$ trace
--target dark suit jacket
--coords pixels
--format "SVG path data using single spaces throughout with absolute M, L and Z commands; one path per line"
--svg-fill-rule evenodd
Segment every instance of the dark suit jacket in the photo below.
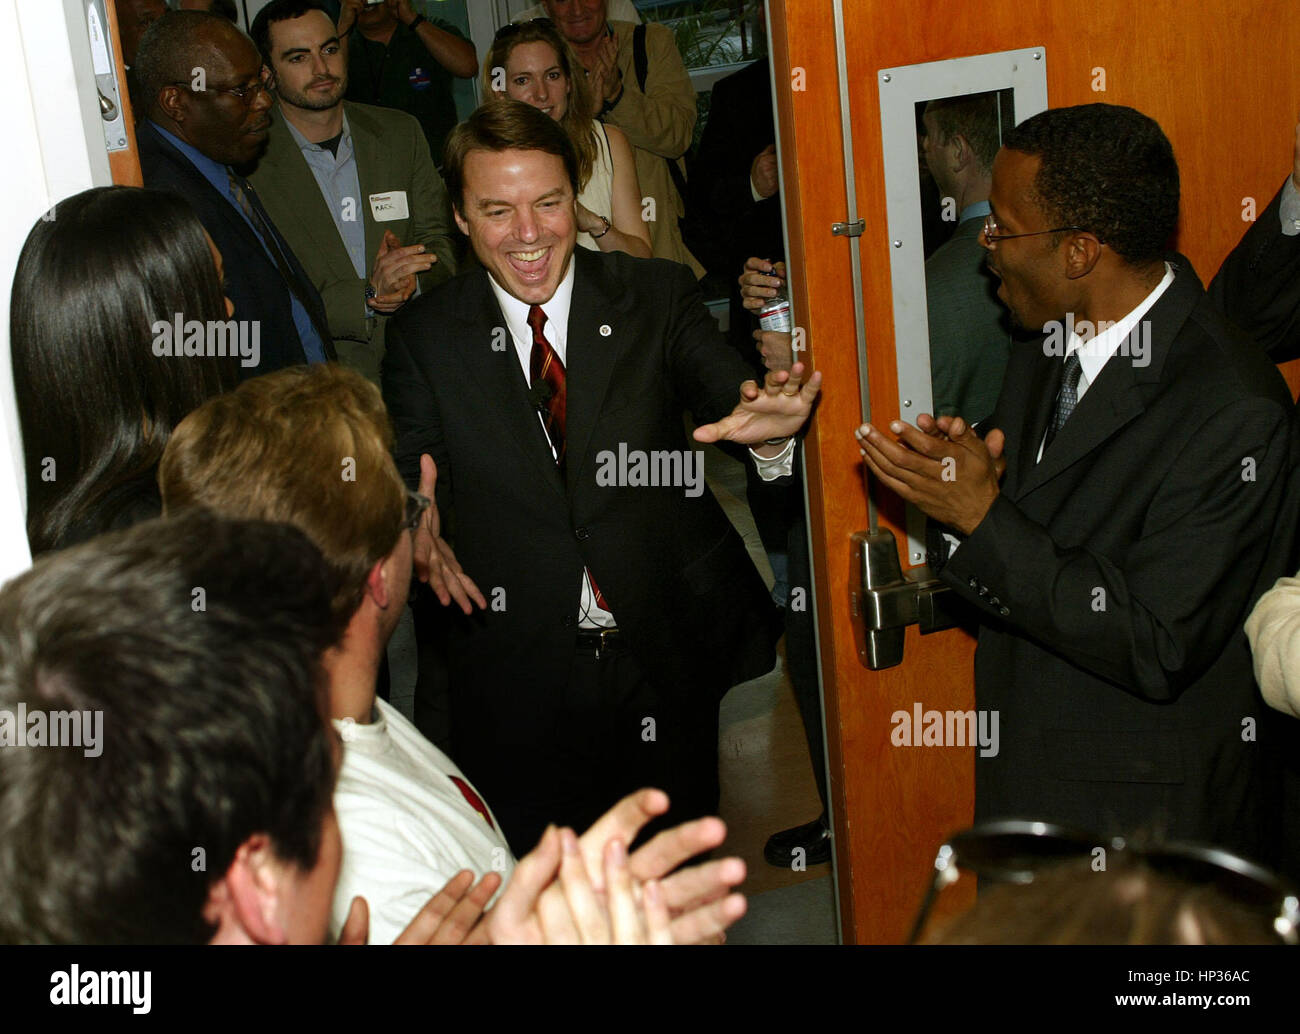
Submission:
M 777 260 L 784 256 L 781 195 L 754 202 L 750 184 L 750 170 L 754 157 L 775 141 L 769 60 L 762 57 L 741 70 L 718 81 L 712 88 L 708 118 L 688 178 L 689 197 L 683 230 L 689 247 L 711 273 L 727 283 L 730 305 L 729 340 L 755 372 L 765 370 L 751 333 L 758 326 L 752 314 L 742 306 L 737 279 L 747 258 L 754 256 Z
M 409 304 L 389 324 L 383 374 L 384 396 L 396 430 L 396 461 L 409 484 L 416 484 L 420 453 L 430 452 L 438 465 L 439 510 L 454 521 L 456 558 L 490 600 L 498 588 L 501 606 L 457 622 L 451 633 L 453 750 L 468 772 L 484 751 L 500 763 L 512 742 L 526 742 L 549 722 L 553 688 L 570 680 L 583 567 L 588 567 L 614 612 L 628 645 L 666 697 L 688 693 L 713 705 L 727 687 L 770 670 L 773 664 L 770 600 L 741 540 L 708 490 L 689 499 L 681 487 L 601 487 L 596 480 L 602 451 L 687 449 L 681 417 L 685 408 L 706 423 L 731 411 L 749 371 L 721 341 L 689 270 L 677 263 L 578 250 L 567 341 L 567 459 L 562 480 L 532 404 L 512 340 L 484 269 L 463 274 Z
M 769 257 L 783 249 L 781 201 L 779 195 L 754 202 L 750 184 L 750 170 L 754 157 L 776 140 L 771 102 L 770 63 L 762 57 L 741 70 L 716 82 L 711 91 L 709 115 L 690 169 L 687 225 L 689 246 L 699 248 L 709 272 L 723 276 L 734 283 L 744 259 L 754 254 Z
M 369 274 L 387 229 L 392 231 L 403 245 L 422 244 L 439 259 L 419 280 L 420 291 L 426 291 L 455 274 L 455 254 L 446 189 L 429 155 L 428 145 L 418 121 L 403 112 L 345 101 L 353 143 L 361 196 L 356 199 L 356 217 L 364 226 L 366 275 L 358 278 L 331 212 L 309 165 L 278 109 L 270 132 L 267 149 L 250 178 L 279 231 L 293 247 L 321 296 L 340 360 L 378 383 L 387 316 L 366 317 L 365 292 Z M 405 191 L 409 217 L 376 222 L 369 199 L 372 194 Z
M 1240 242 L 1228 256 L 1208 288 L 1208 292 L 1232 322 L 1255 338 L 1277 364 L 1300 356 L 1300 235 L 1288 236 L 1281 232 L 1279 212 L 1281 193 L 1280 189 L 1270 204 L 1249 227 Z
M 220 250 L 225 270 L 226 292 L 234 304 L 236 320 L 260 320 L 261 357 L 258 367 L 240 367 L 241 378 L 307 362 L 306 357 L 293 317 L 290 291 L 257 235 L 230 201 L 216 190 L 195 166 L 154 128 L 148 119 L 142 119 L 136 129 L 144 186 L 171 191 L 186 199 Z M 321 299 L 287 243 L 280 237 L 279 244 L 300 283 L 300 297 L 324 342 L 327 358 L 335 358 Z
M 1000 752 L 976 761 L 976 816 L 1018 816 L 1053 820 L 1103 833 L 1145 828 L 1267 855 L 1261 819 L 1271 804 L 1271 787 L 1261 775 L 1260 747 L 1242 720 L 1260 721 L 1264 706 L 1255 686 L 1243 623 L 1253 603 L 1277 576 L 1292 571 L 1297 502 L 1292 479 L 1297 460 L 1294 412 L 1285 383 L 1261 351 L 1228 329 L 1185 259 L 1175 255 L 1176 279 L 1148 315 L 1152 335 L 1149 365 L 1140 366 L 1117 354 L 1107 363 L 1053 443 L 1035 464 L 1063 361 L 1045 355 L 1039 342 L 1015 344 L 997 409 L 985 425 L 1005 431 L 1007 469 L 1000 494 L 985 518 L 942 568 L 942 578 L 982 612 L 975 681 L 978 707 L 1000 714 Z

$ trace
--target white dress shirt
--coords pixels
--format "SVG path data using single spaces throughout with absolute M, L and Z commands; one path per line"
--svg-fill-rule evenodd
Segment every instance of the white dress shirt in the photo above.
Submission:
M 1071 328 L 1065 350 L 1065 358 L 1078 351 L 1081 371 L 1076 391 L 1076 405 L 1081 402 L 1090 385 L 1095 381 L 1108 361 L 1117 353 L 1133 331 L 1137 330 L 1142 319 L 1174 281 L 1173 267 L 1166 262 L 1164 276 L 1154 289 L 1129 313 L 1110 327 L 1086 341 Z M 1139 339 L 1146 343 L 1132 347 L 1129 361 L 1150 363 L 1150 352 L 1141 353 L 1138 348 L 1149 348 L 1150 338 L 1148 334 Z M 1046 439 L 1045 433 L 1036 458 L 1041 461 Z

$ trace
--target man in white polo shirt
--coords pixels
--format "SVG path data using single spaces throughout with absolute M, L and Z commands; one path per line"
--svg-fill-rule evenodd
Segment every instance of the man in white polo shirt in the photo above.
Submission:
M 413 560 L 410 534 L 433 491 L 433 471 L 422 485 L 425 495 L 406 492 L 391 457 L 391 434 L 378 390 L 353 371 L 333 365 L 290 368 L 256 380 L 195 410 L 173 433 L 160 468 L 160 486 L 167 512 L 198 504 L 224 513 L 288 522 L 305 532 L 324 554 L 334 581 L 334 617 L 344 630 L 338 644 L 323 655 L 329 711 L 345 747 L 333 801 L 345 847 L 329 928 L 337 936 L 357 895 L 369 903 L 371 943 L 391 943 L 427 901 L 459 873 L 468 869 L 478 878 L 494 872 L 508 882 L 516 863 L 495 815 L 453 760 L 426 740 L 398 710 L 376 696 L 375 683 L 381 658 L 408 597 Z M 713 938 L 744 912 L 743 898 L 727 892 L 744 878 L 744 864 L 726 858 L 663 880 L 664 902 L 675 917 L 672 934 L 677 941 Z M 719 819 L 705 819 L 665 834 L 628 857 L 628 872 L 642 882 L 664 876 L 691 856 L 719 846 L 726 832 Z M 642 794 L 621 803 L 582 837 L 581 849 L 596 883 L 604 847 L 613 838 L 629 845 L 642 825 L 667 808 L 660 795 Z

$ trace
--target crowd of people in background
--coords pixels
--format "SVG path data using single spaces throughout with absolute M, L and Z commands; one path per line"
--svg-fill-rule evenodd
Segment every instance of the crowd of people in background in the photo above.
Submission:
M 767 841 L 769 863 L 829 862 L 831 839 L 812 609 L 788 605 L 812 580 L 800 444 L 822 386 L 786 330 L 753 317 L 788 281 L 768 60 L 717 82 L 698 146 L 696 92 L 670 32 L 617 0 L 550 0 L 501 28 L 482 57 L 456 27 L 403 0 L 271 0 L 244 34 L 227 0 L 123 0 L 118 7 L 144 187 L 97 188 L 63 200 L 27 237 L 13 285 L 11 332 L 34 568 L 0 590 L 0 707 L 32 714 L 102 714 L 103 730 L 83 751 L 0 751 L 0 941 L 147 943 L 716 943 L 744 912 L 744 863 L 719 850 L 718 705 L 728 688 L 772 670 L 781 634 L 824 813 Z M 929 103 L 917 143 L 955 229 L 925 262 L 934 407 L 915 425 L 861 426 L 857 442 L 874 477 L 930 517 L 930 562 L 980 627 L 976 700 L 1008 723 L 1001 753 L 976 763 L 976 818 L 1031 817 L 1102 832 L 1157 828 L 1300 872 L 1296 579 L 1300 453 L 1294 404 L 1273 364 L 1299 351 L 1300 129 L 1294 173 L 1205 291 L 1187 259 L 1167 251 L 1179 214 L 1178 163 L 1154 120 L 1108 104 L 1050 110 L 1004 130 L 997 94 Z M 749 504 L 778 584 L 770 592 L 711 492 L 689 490 L 694 455 L 694 443 L 717 443 L 746 466 Z M 414 722 L 388 701 L 387 645 L 410 604 L 420 648 Z M 1098 327 L 1053 353 L 1015 343 L 1069 315 Z M 1251 939 L 1251 919 L 1198 911 L 1200 939 Z M 479 77 L 482 105 L 459 120 L 452 84 Z M 728 293 L 725 337 L 704 305 L 701 280 Z M 1178 928 L 1179 889 L 1162 888 L 1168 930 Z M 982 919 L 972 912 L 950 939 L 979 941 Z M 644 478 L 609 466 L 657 456 Z M 1002 916 L 1012 939 L 1041 935 Z

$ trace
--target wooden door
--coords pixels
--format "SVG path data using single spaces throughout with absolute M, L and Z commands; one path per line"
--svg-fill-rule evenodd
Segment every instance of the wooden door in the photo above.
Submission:
M 1182 172 L 1182 219 L 1178 246 L 1207 281 L 1245 229 L 1250 197 L 1261 212 L 1291 169 L 1293 132 L 1300 99 L 1300 66 L 1282 41 L 1300 38 L 1300 6 L 1281 0 L 1152 0 L 1136 6 L 1121 0 L 1043 0 L 955 5 L 942 0 L 843 0 L 842 29 L 832 0 L 770 0 L 771 36 L 795 321 L 806 330 L 810 359 L 826 376 L 822 402 L 805 450 L 841 916 L 845 942 L 892 943 L 904 939 L 926 886 L 935 851 L 947 834 L 970 823 L 973 806 L 973 751 L 966 747 L 894 747 L 890 715 L 920 702 L 927 710 L 973 709 L 972 639 L 958 629 L 924 636 L 909 628 L 902 665 L 873 673 L 859 663 L 849 609 L 852 534 L 869 526 L 868 497 L 853 431 L 867 413 L 880 424 L 899 416 L 878 83 L 880 69 L 1031 47 L 1044 48 L 1050 106 L 1097 102 L 1130 105 L 1156 118 L 1172 141 Z M 866 350 L 865 379 L 859 376 L 851 250 L 858 253 Z M 900 501 L 874 487 L 879 524 L 904 540 Z M 857 239 L 833 236 L 830 224 L 845 220 L 850 188 L 866 230 Z M 842 122 L 847 118 L 853 178 L 847 183 Z M 970 898 L 957 895 L 942 903 L 947 911 L 965 906 Z M 1300 386 L 1300 364 L 1289 364 L 1288 379 Z
M 114 66 L 121 106 L 123 111 L 127 138 L 127 149 L 109 152 L 109 161 L 114 183 L 118 185 L 143 186 L 134 126 L 134 114 L 130 97 L 121 46 L 121 39 L 116 0 L 106 0 L 108 19 L 108 33 L 112 49 Z

